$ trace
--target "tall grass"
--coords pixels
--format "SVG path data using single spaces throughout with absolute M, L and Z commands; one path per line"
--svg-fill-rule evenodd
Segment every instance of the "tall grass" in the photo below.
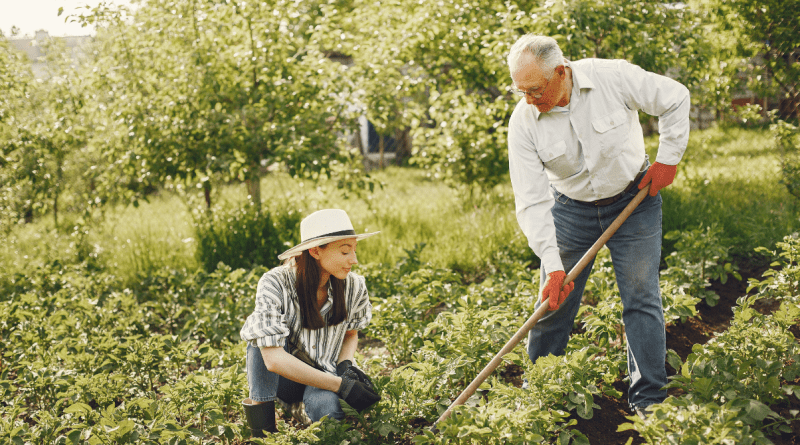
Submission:
M 271 212 L 298 212 L 303 216 L 322 208 L 342 208 L 348 212 L 357 231 L 382 231 L 379 235 L 359 243 L 358 253 L 360 262 L 393 264 L 419 244 L 425 244 L 419 259 L 436 267 L 450 268 L 466 274 L 485 274 L 499 253 L 520 261 L 536 260 L 519 228 L 514 215 L 513 195 L 508 179 L 483 196 L 465 199 L 462 194 L 440 183 L 429 181 L 422 170 L 397 167 L 371 173 L 373 177 L 385 185 L 373 192 L 346 197 L 330 183 L 298 180 L 281 173 L 270 174 L 262 179 L 263 206 Z M 771 247 L 785 235 L 800 230 L 800 206 L 780 182 L 779 163 L 771 133 L 763 129 L 744 129 L 732 127 L 694 131 L 674 184 L 664 190 L 664 232 L 693 229 L 714 224 L 723 229 L 722 239 L 734 255 L 752 255 L 756 246 Z M 89 256 L 124 279 L 133 280 L 164 267 L 195 269 L 199 265 L 194 256 L 196 243 L 190 208 L 185 198 L 164 192 L 138 207 L 119 207 L 108 210 L 105 222 L 84 237 L 52 229 L 48 217 L 14 229 L 0 247 L 0 261 L 6 271 L 10 268 L 23 272 L 33 263 Z M 246 205 L 245 188 L 239 184 L 218 188 L 214 194 L 215 202 L 231 206 Z M 645 141 L 652 161 L 656 159 L 658 139 L 656 135 Z M 665 240 L 666 254 L 671 250 L 670 240 Z
M 113 273 L 127 282 L 142 276 L 147 276 L 157 270 L 169 267 L 194 270 L 198 265 L 194 257 L 196 240 L 190 212 L 185 202 L 176 195 L 169 193 L 163 193 L 147 202 L 141 203 L 138 208 L 130 206 L 125 207 L 119 206 L 112 211 L 107 212 L 107 216 L 92 239 L 99 247 L 107 268 Z
M 683 231 L 716 224 L 722 228 L 725 244 L 732 246 L 732 253 L 738 256 L 752 256 L 755 248 L 759 246 L 771 247 L 784 236 L 800 229 L 800 206 L 797 200 L 791 196 L 781 182 L 780 167 L 773 136 L 766 129 L 746 129 L 734 127 L 715 127 L 707 130 L 692 132 L 687 150 L 681 163 L 674 184 L 663 191 L 664 207 L 663 231 L 679 230 Z M 647 145 L 651 160 L 655 159 L 657 138 L 650 138 Z
M 422 170 L 394 167 L 371 174 L 375 179 L 385 185 L 363 198 L 347 198 L 331 187 L 316 187 L 308 181 L 295 182 L 293 187 L 289 187 L 289 178 L 278 176 L 266 177 L 262 185 L 265 206 L 271 203 L 296 208 L 305 215 L 322 208 L 340 208 L 347 211 L 357 232 L 381 231 L 379 235 L 359 243 L 358 254 L 360 262 L 393 264 L 418 244 L 426 244 L 419 259 L 438 267 L 447 267 L 467 273 L 476 273 L 488 263 L 497 250 L 505 250 L 533 259 L 515 219 L 511 189 L 509 184 L 496 187 L 492 192 L 469 203 L 465 202 L 457 191 L 440 183 L 429 181 Z

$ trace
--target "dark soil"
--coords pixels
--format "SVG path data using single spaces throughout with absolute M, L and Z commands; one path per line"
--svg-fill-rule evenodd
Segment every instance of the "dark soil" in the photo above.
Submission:
M 704 344 L 718 333 L 725 331 L 729 325 L 733 314 L 732 310 L 738 298 L 747 294 L 748 278 L 761 278 L 766 266 L 745 264 L 740 266 L 741 280 L 729 279 L 726 283 L 712 282 L 710 288 L 720 296 L 718 304 L 712 307 L 702 302 L 698 306 L 699 316 L 689 319 L 683 323 L 678 322 L 666 327 L 667 339 L 667 349 L 674 350 L 684 361 L 690 353 L 694 344 Z M 624 396 L 617 398 L 606 395 L 601 395 L 595 398 L 595 403 L 601 407 L 594 410 L 592 419 L 586 420 L 574 414 L 570 417 L 577 420 L 576 429 L 586 435 L 592 445 L 618 445 L 625 444 L 632 438 L 632 445 L 645 443 L 634 430 L 618 432 L 616 427 L 631 420 L 626 417 L 633 415 L 628 406 L 627 399 L 628 384 L 620 380 L 613 384 L 614 388 Z M 770 437 L 771 441 L 776 445 L 800 445 L 800 420 L 795 420 L 789 424 L 794 432 Z M 508 365 L 500 370 L 501 377 L 516 386 L 521 386 L 524 370 L 516 365 Z M 792 397 L 788 405 L 771 408 L 785 418 L 791 418 L 790 410 L 800 410 L 800 400 Z M 755 308 L 763 313 L 770 313 L 777 308 L 778 304 L 767 302 L 759 302 Z M 413 426 L 420 428 L 428 428 L 431 424 L 430 419 L 414 419 Z M 291 424 L 297 422 L 279 411 L 279 415 Z M 796 338 L 800 338 L 800 327 L 796 327 L 791 330 Z M 404 445 L 412 443 L 411 438 L 405 438 L 398 443 Z M 674 375 L 676 371 L 667 365 L 668 375 Z M 670 395 L 678 395 L 680 390 L 670 390 Z M 800 378 L 789 384 L 800 385 Z M 377 346 L 382 342 L 376 341 Z
M 713 281 L 710 288 L 720 296 L 719 303 L 712 308 L 703 302 L 698 305 L 699 316 L 680 323 L 667 326 L 667 349 L 672 349 L 684 360 L 690 355 L 693 344 L 704 344 L 718 333 L 727 330 L 733 315 L 732 309 L 738 298 L 746 294 L 748 277 L 761 279 L 766 267 L 762 266 L 747 265 L 741 266 L 742 281 L 731 279 L 724 284 Z M 618 399 L 604 395 L 594 400 L 601 408 L 595 411 L 592 419 L 588 420 L 573 416 L 578 421 L 576 429 L 586 435 L 592 445 L 618 445 L 627 443 L 629 438 L 633 438 L 632 445 L 645 443 L 635 431 L 616 432 L 617 426 L 630 421 L 625 417 L 632 415 L 625 396 Z M 793 432 L 771 437 L 770 440 L 777 445 L 800 445 L 800 420 L 796 420 L 790 424 Z M 772 407 L 779 414 L 786 418 L 791 418 L 790 410 L 800 410 L 800 400 L 791 397 L 790 406 Z M 778 306 L 763 302 L 755 307 L 763 313 L 769 313 Z M 619 381 L 614 384 L 614 388 L 627 395 L 627 383 Z M 667 364 L 668 374 L 674 375 L 675 371 Z M 797 339 L 798 335 L 799 330 L 795 328 L 791 330 Z

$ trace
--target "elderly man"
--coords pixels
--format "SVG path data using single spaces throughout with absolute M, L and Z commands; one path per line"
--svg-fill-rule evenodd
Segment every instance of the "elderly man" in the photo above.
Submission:
M 564 353 L 591 266 L 584 269 L 572 284 L 563 286 L 566 275 L 642 187 L 651 184 L 649 195 L 608 242 L 623 306 L 623 319 L 626 331 L 630 385 L 628 398 L 631 408 L 642 417 L 646 416 L 645 408 L 666 399 L 665 326 L 659 287 L 659 269 L 662 233 L 662 200 L 658 190 L 671 184 L 688 141 L 690 100 L 687 88 L 672 79 L 646 71 L 624 60 L 585 59 L 576 61 L 566 60 L 556 41 L 549 37 L 529 34 L 520 38 L 509 51 L 508 63 L 516 94 L 522 96 L 510 119 L 508 140 L 510 173 L 515 199 L 517 219 L 533 250 L 541 260 L 542 296 L 536 307 L 549 297 L 549 310 L 529 334 L 528 354 L 533 362 L 540 356 Z M 660 138 L 657 159 L 651 166 L 646 155 L 638 110 L 658 117 Z

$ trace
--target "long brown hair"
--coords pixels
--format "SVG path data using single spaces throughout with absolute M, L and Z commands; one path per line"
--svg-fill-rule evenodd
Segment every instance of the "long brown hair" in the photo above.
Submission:
M 296 257 L 296 289 L 298 297 L 302 324 L 303 328 L 314 330 L 322 328 L 327 325 L 322 317 L 318 303 L 317 294 L 321 274 L 318 262 L 311 255 L 308 250 L 304 250 L 300 256 Z M 345 302 L 345 281 L 331 275 L 329 279 L 333 292 L 333 305 L 329 317 L 329 325 L 334 326 L 346 320 L 348 314 Z

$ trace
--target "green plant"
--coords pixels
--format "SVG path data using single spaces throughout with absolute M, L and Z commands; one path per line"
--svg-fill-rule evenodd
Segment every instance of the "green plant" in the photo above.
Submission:
M 196 209 L 194 213 L 197 243 L 196 258 L 207 272 L 213 272 L 221 261 L 232 268 L 251 267 L 260 265 L 271 267 L 278 265 L 277 256 L 287 248 L 283 241 L 292 239 L 300 222 L 292 218 L 278 218 L 285 225 L 278 225 L 269 212 L 250 204 L 242 207 L 218 208 L 211 210 Z
M 703 298 L 710 307 L 717 304 L 719 297 L 715 292 L 706 289 L 710 284 L 710 279 L 717 279 L 724 284 L 730 275 L 741 281 L 741 276 L 737 271 L 738 267 L 729 261 L 729 247 L 725 247 L 720 239 L 721 229 L 715 225 L 688 231 L 674 231 L 666 233 L 664 237 L 669 240 L 676 240 L 675 245 L 677 250 L 665 258 L 668 267 L 660 273 L 665 279 L 677 282 L 689 284 L 685 292 L 696 298 Z
M 426 337 L 425 330 L 427 325 L 436 318 L 438 314 L 449 309 L 462 292 L 461 277 L 449 270 L 421 267 L 417 257 L 422 247 L 408 251 L 409 257 L 400 261 L 394 273 L 386 274 L 391 279 L 379 278 L 377 292 L 372 294 L 373 312 L 373 320 L 365 332 L 370 337 L 383 339 L 393 363 L 407 362 L 411 357 L 412 353 L 423 345 Z M 419 268 L 411 272 L 409 266 Z M 367 274 L 368 281 L 373 274 Z M 397 271 L 403 272 L 398 277 Z M 392 279 L 399 280 L 392 283 Z
M 757 289 L 760 295 L 770 298 L 798 303 L 800 299 L 800 235 L 796 233 L 785 237 L 780 241 L 775 245 L 779 250 L 773 251 L 760 246 L 756 251 L 768 253 L 775 259 L 763 274 L 764 280 L 759 280 L 752 277 L 749 281 L 748 292 L 753 289 Z
M 651 416 L 645 422 L 637 416 L 628 417 L 631 422 L 619 426 L 620 431 L 635 429 L 648 444 L 674 443 L 689 444 L 721 443 L 750 444 L 773 444 L 758 427 L 765 419 L 774 419 L 775 415 L 768 407 L 758 402 L 739 399 L 729 401 L 723 404 L 712 402 L 700 402 L 691 397 L 669 397 L 665 402 L 651 406 Z
M 790 123 L 773 117 L 774 123 L 770 127 L 770 131 L 774 134 L 781 162 L 782 182 L 786 187 L 789 193 L 796 198 L 800 199 L 800 130 L 797 126 Z

